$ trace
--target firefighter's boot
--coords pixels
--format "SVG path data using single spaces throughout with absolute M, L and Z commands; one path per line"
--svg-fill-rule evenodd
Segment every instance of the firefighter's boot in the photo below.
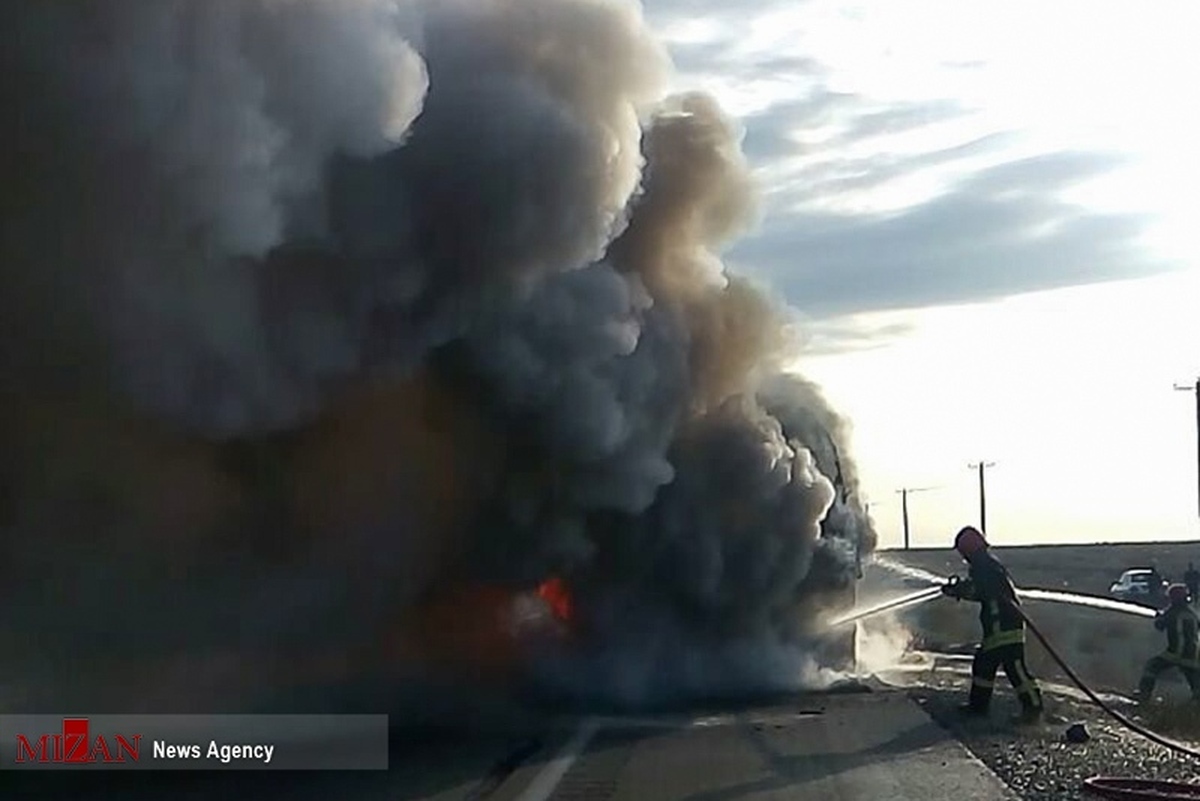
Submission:
M 1043 715 L 1043 708 L 1033 706 L 1023 708 L 1021 712 L 1013 716 L 1010 721 L 1014 725 L 1022 726 L 1029 725 L 1034 725 L 1041 722 Z
M 983 718 L 988 716 L 989 712 L 987 707 L 969 703 L 958 705 L 957 711 L 960 716 L 964 718 Z

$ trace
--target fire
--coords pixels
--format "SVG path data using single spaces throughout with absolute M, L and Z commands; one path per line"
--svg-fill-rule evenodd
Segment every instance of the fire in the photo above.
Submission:
M 500 682 L 511 680 L 523 669 L 523 664 L 540 645 L 569 640 L 576 622 L 574 603 L 567 584 L 560 577 L 550 577 L 536 587 L 516 587 L 499 584 L 450 583 L 440 588 L 412 610 L 406 620 L 390 633 L 382 648 L 394 666 L 431 670 L 441 676 Z
M 564 581 L 557 577 L 551 577 L 542 583 L 537 590 L 537 594 L 547 605 L 557 619 L 564 623 L 569 623 L 572 618 L 573 606 L 570 593 Z
M 567 586 L 561 578 L 551 576 L 533 591 L 498 585 L 477 584 L 451 585 L 441 589 L 417 608 L 410 624 L 398 633 L 399 648 L 411 659 L 439 669 L 500 678 L 519 668 L 525 644 L 549 637 L 563 637 L 573 619 L 573 602 Z

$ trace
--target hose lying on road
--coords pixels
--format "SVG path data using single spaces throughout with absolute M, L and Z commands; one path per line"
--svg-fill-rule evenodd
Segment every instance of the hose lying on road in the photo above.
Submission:
M 1105 777 L 1097 777 L 1084 780 L 1085 789 L 1098 796 L 1111 799 L 1128 799 L 1132 801 L 1139 801 L 1145 799 L 1156 799 L 1160 801 L 1197 801 L 1200 797 L 1200 785 L 1158 780 L 1109 778 Z
M 1085 789 L 1102 797 L 1118 799 L 1200 799 L 1200 788 L 1196 785 L 1169 781 L 1094 777 L 1084 781 Z M 1103 701 L 1074 671 L 1054 648 L 1022 608 L 1016 607 L 1026 624 L 1051 657 L 1062 669 L 1071 680 L 1094 704 L 1127 729 L 1171 751 L 1195 758 L 1200 758 L 1200 752 L 1166 738 L 1138 724 Z

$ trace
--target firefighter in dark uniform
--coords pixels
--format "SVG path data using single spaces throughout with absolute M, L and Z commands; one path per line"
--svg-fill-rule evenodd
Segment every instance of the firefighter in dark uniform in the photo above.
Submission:
M 972 682 L 968 703 L 959 710 L 967 716 L 986 716 L 992 698 L 997 670 L 1002 666 L 1021 703 L 1022 712 L 1015 722 L 1032 723 L 1041 719 L 1043 704 L 1040 688 L 1026 666 L 1025 653 L 1024 620 L 1017 608 L 1019 604 L 1015 588 L 1006 568 L 990 553 L 986 540 L 978 530 L 968 526 L 957 532 L 954 547 L 969 565 L 969 577 L 962 580 L 952 579 L 943 589 L 944 594 L 957 599 L 980 603 L 980 619 L 983 635 L 972 664 Z
M 1189 605 L 1189 591 L 1185 584 L 1172 584 L 1168 590 L 1169 606 L 1158 613 L 1154 622 L 1155 628 L 1167 634 L 1167 647 L 1165 651 L 1153 657 L 1146 663 L 1138 690 L 1138 700 L 1142 702 L 1149 701 L 1160 674 L 1169 669 L 1178 668 L 1188 682 L 1194 700 L 1200 700 L 1200 677 L 1198 673 L 1198 618 Z

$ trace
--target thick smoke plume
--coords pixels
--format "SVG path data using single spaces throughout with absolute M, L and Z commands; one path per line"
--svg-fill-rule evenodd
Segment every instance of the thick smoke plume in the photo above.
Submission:
M 571 647 L 544 656 L 529 675 L 552 691 L 645 701 L 664 693 L 796 681 L 809 664 L 806 621 L 854 578 L 855 561 L 875 543 L 857 497 L 844 426 L 813 385 L 782 370 L 793 357 L 786 310 L 721 264 L 720 251 L 755 222 L 754 190 L 735 126 L 705 95 L 665 96 L 670 64 L 633 3 L 610 0 L 116 0 L 100 3 L 12 3 L 0 10 L 4 108 L 0 278 L 1 466 L 7 609 L 1 631 L 10 704 L 184 710 L 269 704 L 300 686 L 402 685 L 431 648 L 413 633 L 492 613 L 487 587 L 525 587 L 563 575 L 579 611 Z M 494 644 L 461 634 L 449 650 L 498 656 Z

